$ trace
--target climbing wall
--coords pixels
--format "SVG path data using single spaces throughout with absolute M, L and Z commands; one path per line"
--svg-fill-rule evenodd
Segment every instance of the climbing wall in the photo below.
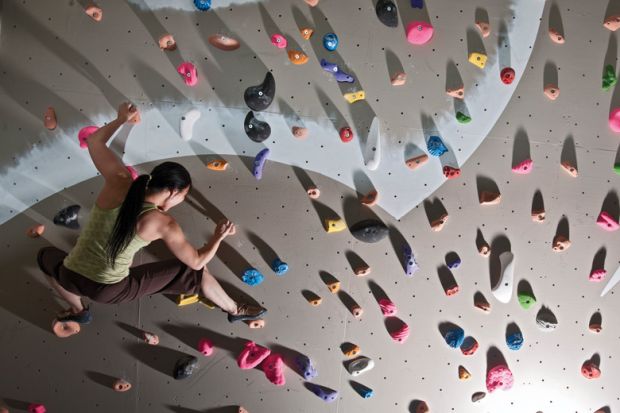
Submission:
M 613 78 L 617 61 L 617 34 L 603 27 L 605 17 L 620 13 L 620 3 L 534 0 L 462 2 L 439 0 L 420 2 L 397 1 L 396 27 L 388 27 L 377 18 L 374 1 L 322 1 L 314 8 L 302 0 L 213 1 L 210 11 L 198 11 L 190 1 L 100 1 L 104 19 L 97 23 L 84 13 L 86 2 L 0 1 L 0 126 L 5 147 L 0 156 L 2 266 L 0 294 L 0 398 L 11 411 L 26 411 L 31 403 L 43 403 L 49 412 L 237 412 L 240 405 L 250 412 L 422 412 L 424 402 L 433 412 L 611 412 L 620 409 L 617 292 L 600 293 L 620 264 L 619 232 L 607 232 L 595 223 L 602 210 L 618 220 L 619 141 L 608 125 L 609 113 L 620 104 L 617 86 L 601 90 L 601 77 Z M 60 339 L 51 334 L 51 321 L 63 305 L 48 287 L 34 260 L 37 249 L 50 244 L 69 251 L 80 232 L 52 224 L 53 215 L 66 206 L 80 204 L 79 222 L 84 223 L 103 182 L 76 137 L 82 127 L 111 121 L 117 105 L 127 99 L 139 105 L 142 122 L 122 128 L 110 146 L 142 174 L 162 160 L 173 159 L 189 168 L 195 184 L 187 202 L 172 210 L 191 242 L 200 246 L 211 234 L 215 222 L 226 216 L 240 227 L 236 236 L 227 239 L 209 268 L 235 297 L 251 297 L 269 309 L 262 330 L 227 322 L 224 313 L 199 304 L 177 307 L 173 297 L 155 296 L 124 305 L 92 305 L 94 321 L 73 338 Z M 244 133 L 245 89 L 261 83 L 269 70 L 277 84 L 274 104 L 255 116 L 271 125 L 271 137 L 255 143 Z M 284 387 L 270 383 L 260 368 L 240 370 L 235 359 L 249 339 L 282 355 L 286 366 Z M 341 219 L 350 227 L 366 219 L 379 220 L 389 229 L 379 243 L 364 243 L 347 231 L 326 233 L 325 219 Z M 431 22 L 434 37 L 424 46 L 407 43 L 406 28 L 411 21 Z M 507 366 L 513 375 L 512 389 L 487 390 L 486 375 L 495 366 Z M 372 370 L 352 376 L 346 344 L 354 344 L 375 363 Z M 509 304 L 493 288 L 512 253 L 514 278 Z M 199 369 L 187 380 L 172 378 L 175 361 L 188 353 L 199 358 Z M 368 169 L 371 122 L 377 118 L 382 160 L 375 170 Z M 136 257 L 136 265 L 171 256 L 162 244 L 154 243 Z M 192 108 L 201 112 L 190 140 L 181 139 L 180 120 Z M 252 176 L 253 157 L 265 147 L 271 150 L 261 181 Z M 176 70 L 183 61 L 196 66 L 199 84 L 189 88 Z M 213 33 L 239 40 L 239 49 L 224 52 L 207 41 Z M 355 81 L 342 83 L 320 66 L 321 58 L 335 64 Z M 260 285 L 248 286 L 240 278 L 248 267 L 258 268 L 266 277 Z M 294 359 L 309 356 L 319 375 L 307 381 Z M 407 277 L 403 247 L 410 246 L 420 270 Z M 55 109 L 59 125 L 52 131 L 44 129 L 43 114 L 50 105 Z M 178 44 L 176 51 L 160 51 L 157 39 L 170 32 Z M 433 157 L 426 143 L 438 135 L 449 152 Z M 278 277 L 269 267 L 276 256 L 290 264 L 288 273 Z M 206 358 L 195 349 L 202 337 L 213 341 L 215 352 Z M 340 37 L 336 51 L 325 50 L 322 37 L 331 31 Z M 428 153 L 429 160 L 414 171 L 405 165 L 406 159 Z M 581 372 L 586 361 L 600 367 L 600 378 L 588 379 Z M 379 194 L 378 206 L 362 206 L 360 198 L 375 188 Z M 230 163 L 225 172 L 208 171 L 206 164 L 221 157 Z M 32 224 L 45 224 L 44 235 L 34 240 L 23 235 Z M 160 344 L 151 347 L 140 338 L 142 329 L 159 334 Z M 124 394 L 111 389 L 115 378 L 124 378 L 134 386 Z M 329 404 L 316 395 L 316 385 L 339 393 Z M 308 55 L 308 63 L 296 66 L 287 56 L 288 49 Z M 471 52 L 489 56 L 483 69 L 467 62 Z M 499 76 L 505 66 L 515 69 L 515 80 L 507 86 Z M 365 100 L 349 104 L 342 94 L 364 90 Z M 446 180 L 441 170 L 445 165 L 461 169 L 460 177 Z M 555 252 L 552 247 L 559 236 L 572 241 L 568 250 Z M 398 72 L 407 73 L 406 84 L 393 87 L 389 79 Z M 602 283 L 589 281 L 590 274 L 604 268 L 608 274 Z M 356 137 L 342 143 L 338 131 L 348 125 Z M 454 99 L 445 92 L 463 85 L 465 100 Z M 402 343 L 392 338 L 405 323 L 410 331 Z M 288 39 L 282 50 L 270 42 L 275 33 Z M 482 194 L 494 200 L 501 193 L 499 205 L 479 205 Z M 490 36 L 483 37 L 475 22 L 489 22 Z M 531 158 L 528 175 L 511 170 Z M 292 127 L 308 128 L 305 140 L 294 136 Z M 315 185 L 322 194 L 311 200 L 305 191 Z M 554 101 L 543 93 L 548 84 L 559 94 Z M 357 277 L 354 270 L 366 264 L 372 271 Z M 299 28 L 313 28 L 313 36 L 304 40 Z M 333 294 L 327 286 L 339 280 L 341 289 Z M 373 397 L 362 398 L 363 386 L 373 390 Z M 471 396 L 481 391 L 487 396 L 474 403 Z M 461 365 L 471 377 L 458 379 Z M 579 171 L 575 178 L 560 163 Z M 319 307 L 307 301 L 321 296 Z M 470 353 L 473 337 L 479 349 Z M 487 244 L 489 256 L 478 253 Z

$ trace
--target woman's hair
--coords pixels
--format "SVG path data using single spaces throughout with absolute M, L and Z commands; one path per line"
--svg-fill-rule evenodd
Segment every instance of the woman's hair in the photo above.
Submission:
M 133 181 L 125 198 L 122 204 L 106 247 L 107 257 L 110 264 L 114 267 L 116 258 L 129 244 L 135 235 L 139 215 L 142 210 L 145 196 L 158 193 L 165 190 L 175 190 L 180 191 L 190 187 L 192 183 L 189 172 L 180 164 L 173 162 L 165 162 L 156 166 L 152 171 L 150 175 L 140 175 L 137 179 Z

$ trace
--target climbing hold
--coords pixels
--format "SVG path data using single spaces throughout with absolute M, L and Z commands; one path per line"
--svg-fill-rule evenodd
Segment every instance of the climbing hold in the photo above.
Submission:
M 241 406 L 239 406 L 238 411 L 237 413 L 249 413 L 248 410 Z
M 599 333 L 602 331 L 602 327 L 601 324 L 590 322 L 589 326 L 589 330 L 594 333 Z
M 247 87 L 244 93 L 244 100 L 249 108 L 255 111 L 262 111 L 268 108 L 271 104 L 275 96 L 276 89 L 276 85 L 274 77 L 272 73 L 268 71 L 262 83 L 258 85 Z
M 422 9 L 424 6 L 424 0 L 411 0 L 411 7 L 414 8 Z
M 390 300 L 386 298 L 381 298 L 378 303 L 383 315 L 386 316 L 395 316 L 397 312 L 397 308 L 395 304 Z
M 427 142 L 427 148 L 430 154 L 437 157 L 441 156 L 448 151 L 447 147 L 445 145 L 442 140 L 439 136 L 430 136 Z
M 605 92 L 606 91 L 610 90 L 612 87 L 616 85 L 618 80 L 616 74 L 614 66 L 610 64 L 611 65 L 606 65 L 604 73 L 602 79 L 602 88 Z
M 315 294 L 314 294 L 306 300 L 313 306 L 319 306 L 322 302 L 322 298 L 318 296 Z
M 362 356 L 350 361 L 347 366 L 347 371 L 353 376 L 357 376 L 374 368 L 374 361 L 370 358 L 363 356 Z
M 471 117 L 467 115 L 460 111 L 459 110 L 456 114 L 456 118 L 459 123 L 464 124 L 470 123 L 472 119 L 471 118 Z
M 323 386 L 317 385 L 313 383 L 306 383 L 312 392 L 324 401 L 330 403 L 334 401 L 338 398 L 339 393 L 335 390 L 333 390 Z
M 259 365 L 264 360 L 271 354 L 271 350 L 267 348 L 261 346 L 252 341 L 248 341 L 240 353 L 237 358 L 237 362 L 238 366 L 242 369 L 252 369 Z
M 309 6 L 314 7 L 318 5 L 319 1 L 320 0 L 304 0 Z
M 578 175 L 578 171 L 576 167 L 572 165 L 569 161 L 565 161 L 561 162 L 561 167 L 571 176 L 576 178 Z
M 61 210 L 54 216 L 53 221 L 54 224 L 63 226 L 72 229 L 79 229 L 80 227 L 78 220 L 78 215 L 81 208 L 79 205 L 71 205 Z
M 515 71 L 511 67 L 507 67 L 501 70 L 500 77 L 501 79 L 504 84 L 508 85 L 512 84 L 515 78 Z
M 246 320 L 245 323 L 250 327 L 248 328 L 255 329 L 264 328 L 266 323 L 264 319 L 258 319 L 256 320 Z
M 460 168 L 455 168 L 448 165 L 444 166 L 442 170 L 444 175 L 447 179 L 454 179 L 459 177 L 461 172 Z
M 403 247 L 403 256 L 405 271 L 405 275 L 410 278 L 420 269 L 416 261 L 411 247 L 407 243 Z
M 436 232 L 438 232 L 442 230 L 444 226 L 447 222 L 449 218 L 448 214 L 447 213 L 443 213 L 439 218 L 432 221 L 431 224 L 431 229 Z
M 609 117 L 609 125 L 611 129 L 615 132 L 620 132 L 620 108 L 615 108 L 611 113 Z
M 85 13 L 94 20 L 94 21 L 99 22 L 101 21 L 103 16 L 103 12 L 101 8 L 93 4 L 89 4 L 85 9 Z
M 476 339 L 470 336 L 469 336 L 464 339 L 464 340 L 460 347 L 460 349 L 463 355 L 467 355 L 467 356 L 475 354 L 479 347 L 479 344 Z
M 600 282 L 604 280 L 608 272 L 604 269 L 595 269 L 594 271 L 593 269 L 589 276 L 589 281 L 594 282 Z
M 99 129 L 97 126 L 87 126 L 83 128 L 78 132 L 78 140 L 81 148 L 87 148 L 88 146 L 87 142 L 87 138 Z
M 413 21 L 408 24 L 406 30 L 407 36 L 407 40 L 411 43 L 415 45 L 422 45 L 427 43 L 431 40 L 434 31 L 433 27 L 430 23 L 421 21 Z
M 564 36 L 555 29 L 553 28 L 549 28 L 549 33 L 548 31 L 551 40 L 555 43 L 560 44 L 564 44 L 565 40 Z
M 342 231 L 346 229 L 347 228 L 346 224 L 342 219 L 338 218 L 339 219 L 325 219 L 324 223 L 325 229 L 327 233 L 333 233 Z
M 185 306 L 194 304 L 198 302 L 199 302 L 199 298 L 198 294 L 184 295 L 186 294 L 181 294 L 177 296 L 176 300 L 177 306 Z
M 360 318 L 363 314 L 363 308 L 362 308 L 357 304 L 353 304 L 350 310 L 352 314 L 353 314 L 355 318 Z
M 266 122 L 261 121 L 257 119 L 252 111 L 249 111 L 244 121 L 244 129 L 247 135 L 251 140 L 255 142 L 260 143 L 267 139 L 271 134 L 271 129 L 270 125 Z
M 427 403 L 424 401 L 419 401 L 417 404 L 415 411 L 415 413 L 429 413 L 430 411 L 430 410 Z
M 48 107 L 44 114 L 44 126 L 49 130 L 54 130 L 57 126 L 57 119 L 55 111 L 53 107 Z
M 285 366 L 281 356 L 275 353 L 272 353 L 265 359 L 262 365 L 264 373 L 268 380 L 277 386 L 283 386 L 285 383 L 285 377 L 284 372 Z
M 310 358 L 304 355 L 297 355 L 295 359 L 295 363 L 301 372 L 305 380 L 311 380 L 318 376 L 318 372 L 311 362 Z
M 495 205 L 499 204 L 501 200 L 501 196 L 498 192 L 482 191 L 479 196 L 479 201 L 480 205 Z
M 293 126 L 291 130 L 294 137 L 298 139 L 305 139 L 308 135 L 308 129 L 304 127 L 297 126 Z
M 539 223 L 544 223 L 545 219 L 545 213 L 544 209 L 535 209 L 537 210 L 532 210 L 531 216 L 533 221 Z
M 216 171 L 222 171 L 226 170 L 228 166 L 228 162 L 222 159 L 218 159 L 208 162 L 206 167 L 211 170 Z
M 316 187 L 312 186 L 307 189 L 307 193 L 310 198 L 313 199 L 318 199 L 320 195 L 320 190 Z
M 389 0 L 379 0 L 376 5 L 375 9 L 378 19 L 385 25 L 389 27 L 398 27 L 398 10 L 396 5 L 393 1 Z
M 263 274 L 260 273 L 257 269 L 253 268 L 250 268 L 245 270 L 242 276 L 242 281 L 247 284 L 251 286 L 255 286 L 258 285 L 263 282 L 264 278 Z
M 390 80 L 392 86 L 401 86 L 405 84 L 407 79 L 407 77 L 406 73 L 402 72 L 397 72 L 392 76 Z
M 205 356 L 209 356 L 214 353 L 214 348 L 213 344 L 209 339 L 205 338 L 201 338 L 198 344 L 197 349 L 197 350 Z
M 351 343 L 345 343 L 341 346 L 341 350 L 342 350 L 344 355 L 350 358 L 354 357 L 360 354 L 361 350 L 359 346 Z
M 192 63 L 188 62 L 182 62 L 177 68 L 177 72 L 182 76 L 184 83 L 188 86 L 195 86 L 198 82 L 197 68 Z
M 581 368 L 582 375 L 586 378 L 589 379 L 596 379 L 600 377 L 601 373 L 600 369 L 599 368 L 594 362 L 590 361 L 585 361 Z
M 478 21 L 474 23 L 478 29 L 481 33 L 482 37 L 485 38 L 489 36 L 490 34 L 490 26 L 488 22 Z
M 159 38 L 158 43 L 161 50 L 172 51 L 176 50 L 177 46 L 176 42 L 174 38 L 171 34 L 164 34 Z
M 571 241 L 564 236 L 562 235 L 556 235 L 553 240 L 552 247 L 553 251 L 557 252 L 561 252 L 567 250 L 571 245 Z
M 288 264 L 284 262 L 279 258 L 275 258 L 272 263 L 271 265 L 271 269 L 273 270 L 276 275 L 281 276 L 285 274 L 289 269 L 289 268 Z
M 365 91 L 361 90 L 356 92 L 345 93 L 343 96 L 348 102 L 352 104 L 358 101 L 366 99 L 365 98 Z
M 287 40 L 283 35 L 279 34 L 273 34 L 271 37 L 271 43 L 278 48 L 282 49 L 286 48 L 288 44 Z
M 334 33 L 328 33 L 324 35 L 323 40 L 323 45 L 326 50 L 331 51 L 335 51 L 339 45 L 339 41 L 338 36 Z
M 378 201 L 378 192 L 375 190 L 370 191 L 370 192 L 363 196 L 360 202 L 364 205 L 369 206 L 375 206 Z
M 523 336 L 521 332 L 518 331 L 506 336 L 506 341 L 507 347 L 511 350 L 519 350 L 522 346 L 524 341 Z
M 489 245 L 485 242 L 484 242 L 479 246 L 478 250 L 479 254 L 485 257 L 488 257 L 490 254 L 491 250 Z
M 534 296 L 531 293 L 527 292 L 518 292 L 518 301 L 522 308 L 527 310 L 536 304 L 536 300 Z
M 296 65 L 302 65 L 307 63 L 309 59 L 307 55 L 300 51 L 296 50 L 289 50 L 288 53 L 288 57 L 291 62 Z
M 486 299 L 482 293 L 476 293 L 474 296 L 474 306 L 480 309 L 485 312 L 490 312 L 491 307 L 489 302 Z
M 142 333 L 143 340 L 148 344 L 153 346 L 159 344 L 159 337 L 155 334 L 150 332 L 144 331 Z
M 537 324 L 540 329 L 544 331 L 552 331 L 556 329 L 558 324 L 557 318 L 555 316 L 551 311 L 551 310 L 546 307 L 542 307 L 537 314 L 536 319 Z
M 533 167 L 533 160 L 529 159 L 527 159 L 514 166 L 512 169 L 513 172 L 519 174 L 529 174 L 531 171 Z
M 173 377 L 178 380 L 183 379 L 189 378 L 198 367 L 198 359 L 193 356 L 188 355 L 181 358 L 176 362 L 173 374 Z
M 31 413 L 46 413 L 47 410 L 43 404 L 33 404 L 35 403 L 28 405 L 28 412 Z
M 215 34 L 208 37 L 208 42 L 213 46 L 221 50 L 226 51 L 232 51 L 237 50 L 240 46 L 240 42 L 236 39 L 232 37 L 221 34 Z
M 470 373 L 464 366 L 460 365 L 459 364 L 458 371 L 458 376 L 460 380 L 467 380 L 471 378 L 471 374 Z
M 428 155 L 424 154 L 423 154 L 411 158 L 405 161 L 406 164 L 409 169 L 414 170 L 428 161 Z
M 351 382 L 352 386 L 354 389 L 362 398 L 366 399 L 370 398 L 374 396 L 374 394 L 373 390 L 359 383 L 353 382 Z
M 551 84 L 549 84 L 545 86 L 544 90 L 544 94 L 551 100 L 555 100 L 559 97 L 560 91 L 557 85 Z
M 333 75 L 337 82 L 341 82 L 351 83 L 356 80 L 350 75 L 341 70 L 339 66 L 335 63 L 331 63 L 325 59 L 321 59 L 320 63 L 323 70 Z
M 371 273 L 371 269 L 369 266 L 365 265 L 362 265 L 354 269 L 354 274 L 359 277 L 365 276 L 370 274 Z
M 360 241 L 368 243 L 375 243 L 380 241 L 388 235 L 389 231 L 387 227 L 381 222 L 377 220 L 371 219 L 367 219 L 359 222 L 350 227 L 350 231 L 353 236 Z
M 597 219 L 597 224 L 603 229 L 607 231 L 617 231 L 620 225 L 611 215 L 604 211 L 601 211 Z
M 70 321 L 61 321 L 54 319 L 52 323 L 52 330 L 57 337 L 62 338 L 66 338 L 73 335 L 80 333 L 80 324 L 76 322 Z
M 496 390 L 500 389 L 504 390 L 508 390 L 512 388 L 513 384 L 513 377 L 512 373 L 509 368 L 505 365 L 498 365 L 489 370 L 487 374 L 486 385 L 488 392 L 491 393 Z
M 353 131 L 352 131 L 350 127 L 346 126 L 346 127 L 341 128 L 339 133 L 341 141 L 345 143 L 350 142 L 354 137 Z
M 620 163 L 616 164 L 615 164 L 613 168 L 614 172 L 618 175 L 620 175 Z
M 445 332 L 444 339 L 449 346 L 453 348 L 459 348 L 463 344 L 465 337 L 463 328 L 456 326 L 449 329 Z
M 36 224 L 27 229 L 26 234 L 28 237 L 33 238 L 37 238 L 41 236 L 44 232 L 45 230 L 45 226 L 41 224 Z
M 201 116 L 201 111 L 195 108 L 193 108 L 186 113 L 186 114 L 181 117 L 180 124 L 180 135 L 182 139 L 187 142 L 192 139 L 194 126 L 197 121 Z
M 470 53 L 470 54 L 468 59 L 471 64 L 480 68 L 480 69 L 484 69 L 485 66 L 488 58 L 486 54 L 475 52 Z
M 310 39 L 314 32 L 314 30 L 310 28 L 302 28 L 301 30 L 300 28 L 300 33 L 303 39 L 308 40 Z
M 380 122 L 379 118 L 375 116 L 371 123 L 363 152 L 363 156 L 365 165 L 369 170 L 373 171 L 377 169 L 380 163 L 382 154 L 381 147 L 381 143 Z
M 620 15 L 612 15 L 614 16 L 609 16 L 605 18 L 603 26 L 611 31 L 615 31 L 619 29 L 617 28 L 620 28 Z
M 453 296 L 459 293 L 460 289 L 458 285 L 453 285 L 449 287 L 446 287 L 444 291 L 446 296 Z
M 340 289 L 341 285 L 339 281 L 332 281 L 326 284 L 331 293 L 336 294 Z
M 211 0 L 194 0 L 194 4 L 196 8 L 202 11 L 206 11 L 210 9 L 211 7 Z
M 131 389 L 132 385 L 127 381 L 123 379 L 119 379 L 115 380 L 112 386 L 113 390 L 117 392 L 125 392 Z
M 499 255 L 500 267 L 500 278 L 496 285 L 492 287 L 492 292 L 496 299 L 504 304 L 509 303 L 512 297 L 514 278 L 514 254 L 508 250 Z
M 446 264 L 450 269 L 454 269 L 458 268 L 461 264 L 462 262 L 459 256 L 455 253 L 450 253 L 446 258 Z
M 454 98 L 463 99 L 464 97 L 464 88 L 462 85 L 461 87 L 454 89 L 446 89 L 446 93 L 450 96 Z
M 473 403 L 475 403 L 485 398 L 486 397 L 486 393 L 484 392 L 477 392 L 473 394 L 472 395 L 471 399 Z

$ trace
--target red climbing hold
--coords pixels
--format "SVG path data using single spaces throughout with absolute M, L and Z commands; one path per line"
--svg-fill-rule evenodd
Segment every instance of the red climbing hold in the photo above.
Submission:
M 318 199 L 320 195 L 320 190 L 316 187 L 312 186 L 307 189 L 307 193 L 310 198 L 313 199 Z
M 383 315 L 386 316 L 392 316 L 396 315 L 397 311 L 397 308 L 395 304 L 390 300 L 386 298 L 382 298 L 378 302 Z
M 209 355 L 213 354 L 214 348 L 213 344 L 210 340 L 206 338 L 203 338 L 199 341 L 198 346 L 198 351 L 204 355 L 207 356 L 211 356 Z
M 407 36 L 407 40 L 411 43 L 415 45 L 421 45 L 425 44 L 431 40 L 434 31 L 433 27 L 430 23 L 422 21 L 414 21 L 409 23 L 406 30 Z
M 281 386 L 285 384 L 285 379 L 284 372 L 285 366 L 281 356 L 275 353 L 269 355 L 264 361 L 263 366 L 263 370 L 268 380 L 277 386 Z
M 596 379 L 600 377 L 601 373 L 600 369 L 599 368 L 594 362 L 590 361 L 587 361 L 582 365 L 581 370 L 582 374 L 585 378 L 590 379 Z
M 602 211 L 599 215 L 597 219 L 597 224 L 603 229 L 610 232 L 615 231 L 619 229 L 620 225 L 611 215 L 604 211 Z
M 252 341 L 248 341 L 245 345 L 244 349 L 242 350 L 237 359 L 238 366 L 242 369 L 251 369 L 257 366 L 271 354 L 271 351 L 267 348 L 258 345 Z
M 88 146 L 87 142 L 87 138 L 99 129 L 97 126 L 87 126 L 83 128 L 78 132 L 78 137 L 79 143 L 81 148 L 87 148 Z
M 288 44 L 287 40 L 283 35 L 279 34 L 273 34 L 271 37 L 271 43 L 278 48 L 282 49 L 286 48 Z
M 354 135 L 352 130 L 351 128 L 347 126 L 340 129 L 340 138 L 342 142 L 349 142 L 353 139 Z
M 531 159 L 527 159 L 512 168 L 512 172 L 519 174 L 528 174 L 532 171 L 533 162 Z
M 515 77 L 515 70 L 509 67 L 505 67 L 507 68 L 502 69 L 500 76 L 503 83 L 508 85 L 512 83 L 514 81 Z
M 605 18 L 604 23 L 604 27 L 610 30 L 611 31 L 615 31 L 619 29 L 620 27 L 620 15 L 613 15 Z
M 28 412 L 31 413 L 46 413 L 47 410 L 43 404 L 37 404 L 33 403 L 28 406 Z
M 446 288 L 445 291 L 446 296 L 453 296 L 459 293 L 460 290 L 458 285 L 454 285 L 454 286 Z
M 460 176 L 461 171 L 459 168 L 455 168 L 447 165 L 443 167 L 443 172 L 444 176 L 448 179 L 452 179 L 456 178 Z
M 409 326 L 405 323 L 401 321 L 402 324 L 401 324 L 399 328 L 390 332 L 390 336 L 391 336 L 393 340 L 399 343 L 404 343 L 407 339 L 409 335 L 410 331 L 409 330 Z
M 609 117 L 609 125 L 611 129 L 615 132 L 616 132 L 620 133 L 620 108 L 615 108 L 611 113 Z
M 191 86 L 195 86 L 198 82 L 197 68 L 192 63 L 188 62 L 182 62 L 177 68 L 177 72 L 182 76 L 184 81 L 186 85 Z

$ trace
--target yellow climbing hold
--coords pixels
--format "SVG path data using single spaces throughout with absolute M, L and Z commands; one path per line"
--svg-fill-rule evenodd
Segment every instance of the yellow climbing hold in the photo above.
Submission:
M 347 93 L 343 95 L 346 100 L 351 104 L 356 102 L 360 100 L 364 100 L 365 98 L 365 92 L 363 90 L 355 92 Z
M 339 232 L 345 230 L 347 227 L 345 223 L 342 219 L 326 219 L 325 222 L 325 228 L 326 232 L 331 233 Z
M 485 54 L 479 53 L 474 52 L 469 55 L 469 62 L 478 67 L 482 69 L 485 67 L 487 61 L 487 57 Z
M 461 366 L 460 365 L 458 369 L 459 379 L 462 380 L 466 380 L 472 377 L 471 376 L 471 375 L 465 367 Z
M 199 297 L 197 294 L 189 295 L 181 294 L 178 296 L 176 301 L 178 306 L 184 306 L 194 304 L 198 302 L 199 302 Z

